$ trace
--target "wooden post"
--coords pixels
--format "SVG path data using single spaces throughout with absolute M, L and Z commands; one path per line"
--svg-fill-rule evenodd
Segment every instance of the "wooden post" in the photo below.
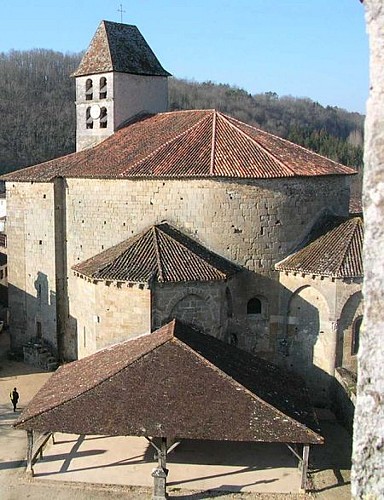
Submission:
M 34 474 L 33 467 L 32 459 L 33 461 L 33 431 L 29 430 L 27 432 L 27 460 L 26 473 L 32 476 L 32 478 Z
M 304 445 L 303 448 L 302 466 L 301 469 L 302 474 L 301 477 L 301 489 L 305 491 L 307 490 L 307 476 L 308 470 L 309 450 L 309 445 Z
M 161 445 L 160 449 L 157 449 L 158 453 L 158 465 L 152 472 L 152 476 L 154 479 L 154 488 L 152 500 L 167 500 L 166 485 L 166 480 L 168 473 L 166 466 L 167 454 L 167 438 L 163 437 L 161 439 Z

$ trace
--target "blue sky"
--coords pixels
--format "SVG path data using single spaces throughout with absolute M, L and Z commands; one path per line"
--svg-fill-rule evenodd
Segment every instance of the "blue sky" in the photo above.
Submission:
M 323 105 L 330 105 L 364 113 L 368 89 L 368 41 L 365 29 L 364 8 L 358 0 L 124 0 L 17 0 L 2 0 L 0 52 L 45 48 L 65 52 L 78 52 L 86 48 L 101 19 L 120 22 L 119 5 L 123 4 L 123 22 L 137 25 L 166 69 L 176 77 L 199 81 L 211 80 L 217 83 L 228 83 L 245 89 L 252 94 L 270 91 L 283 95 L 311 98 Z

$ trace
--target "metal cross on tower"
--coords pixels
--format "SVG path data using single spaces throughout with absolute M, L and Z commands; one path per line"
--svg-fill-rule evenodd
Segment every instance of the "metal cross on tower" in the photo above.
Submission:
M 124 5 L 120 4 L 120 9 L 119 7 L 118 12 L 120 12 L 120 16 L 121 20 L 120 18 L 121 23 L 123 23 L 123 13 L 127 12 L 124 9 L 123 11 L 123 6 Z

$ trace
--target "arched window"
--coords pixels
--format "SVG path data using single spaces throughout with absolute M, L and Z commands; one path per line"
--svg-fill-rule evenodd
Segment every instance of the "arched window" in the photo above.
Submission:
M 229 289 L 230 288 L 226 288 L 225 294 L 226 300 L 227 312 L 227 316 L 228 318 L 232 318 L 233 314 L 233 310 L 232 297 L 231 293 Z
M 99 98 L 101 99 L 105 99 L 107 96 L 107 80 L 105 77 L 101 77 L 100 79 L 99 86 Z
M 107 128 L 107 109 L 104 107 L 102 107 L 100 111 L 100 128 Z
M 261 314 L 262 312 L 262 304 L 260 299 L 256 298 L 252 298 L 248 301 L 247 308 L 247 315 L 252 315 Z
M 355 321 L 353 325 L 352 334 L 352 336 L 351 355 L 357 355 L 359 347 L 359 342 L 360 330 L 363 319 L 362 315 L 355 320 Z
M 92 108 L 88 107 L 86 110 L 86 128 L 89 129 L 93 129 L 93 118 L 91 117 L 90 110 Z
M 92 79 L 87 79 L 86 81 L 85 92 L 86 100 L 92 100 L 93 98 L 93 84 Z

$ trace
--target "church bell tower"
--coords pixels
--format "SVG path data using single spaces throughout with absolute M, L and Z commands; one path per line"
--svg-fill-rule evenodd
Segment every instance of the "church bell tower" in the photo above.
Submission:
M 77 120 L 76 143 L 76 150 L 79 151 L 96 145 L 111 135 L 126 122 L 139 113 L 155 113 L 167 111 L 168 107 L 168 78 L 169 74 L 162 66 L 136 26 L 106 21 L 102 21 L 99 26 L 78 68 L 73 75 L 76 79 L 76 114 Z

